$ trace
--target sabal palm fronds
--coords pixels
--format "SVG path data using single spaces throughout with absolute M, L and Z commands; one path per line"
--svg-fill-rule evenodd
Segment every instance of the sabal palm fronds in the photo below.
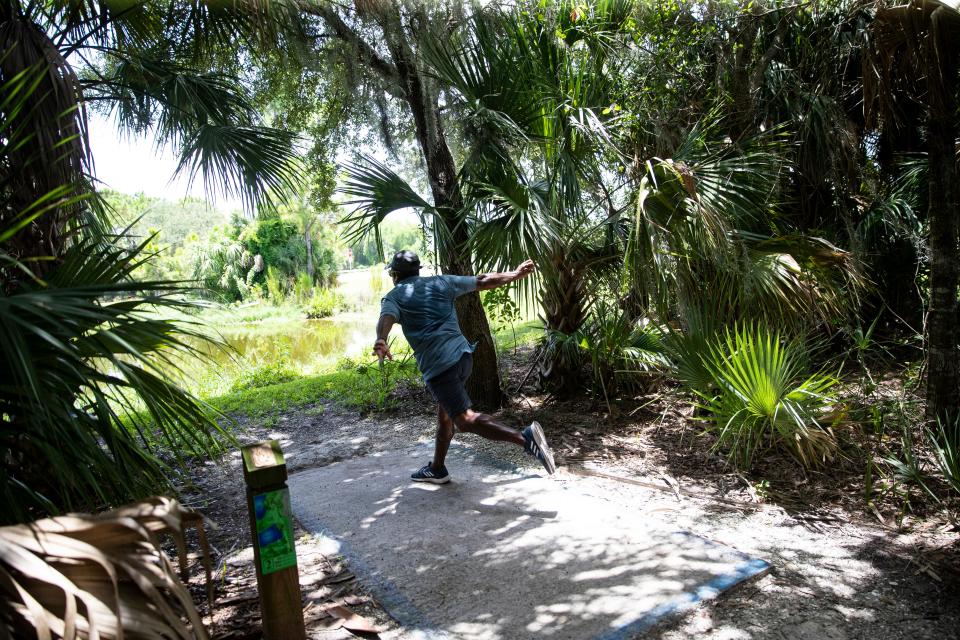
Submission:
M 611 54 L 625 49 L 623 26 L 633 5 L 629 2 L 601 2 L 586 10 L 572 3 L 541 11 L 492 11 L 478 14 L 448 38 L 436 40 L 424 53 L 433 73 L 452 89 L 452 107 L 460 115 L 467 146 L 461 174 L 474 254 L 481 269 L 498 269 L 531 256 L 538 265 L 540 293 L 548 335 L 575 335 L 585 320 L 590 300 L 587 279 L 596 266 L 615 255 L 598 223 L 606 216 L 595 216 L 590 187 L 609 179 L 600 171 L 602 154 L 613 151 L 610 129 L 617 116 L 611 105 L 620 57 Z M 577 372 L 548 359 L 540 378 L 557 377 L 567 387 L 576 381 Z M 544 354 L 561 353 L 558 349 L 546 348 Z
M 701 369 L 706 372 L 709 386 L 691 388 L 701 399 L 701 406 L 718 437 L 717 446 L 726 449 L 729 461 L 743 468 L 750 468 L 756 452 L 771 446 L 785 449 L 806 467 L 822 465 L 831 459 L 837 446 L 832 428 L 839 411 L 830 412 L 836 400 L 830 391 L 837 383 L 836 379 L 824 373 L 809 373 L 808 348 L 802 340 L 786 338 L 777 331 L 762 326 L 745 323 L 734 326 L 706 340 L 699 349 L 693 348 L 674 356 L 699 358 L 700 364 L 687 367 L 693 371 Z M 688 384 L 698 384 L 697 380 L 687 380 Z
M 0 408 L 5 426 L 1 439 L 3 521 L 18 521 L 33 513 L 55 512 L 64 508 L 93 508 L 148 494 L 168 485 L 169 464 L 160 457 L 158 447 L 177 460 L 219 449 L 217 436 L 226 436 L 214 419 L 212 411 L 169 380 L 177 374 L 181 354 L 204 357 L 195 344 L 206 339 L 202 330 L 154 316 L 156 308 L 183 309 L 193 305 L 179 298 L 185 287 L 179 282 L 133 282 L 132 273 L 145 259 L 142 245 L 132 250 L 103 246 L 88 238 L 68 247 L 59 264 L 41 281 L 24 281 L 0 298 Z
M 683 319 L 703 310 L 715 314 L 718 319 L 732 321 L 753 316 L 799 328 L 846 313 L 850 299 L 864 283 L 848 253 L 823 240 L 790 233 L 778 225 L 781 174 L 790 164 L 778 131 L 740 147 L 727 143 L 708 144 L 710 127 L 692 130 L 676 159 L 658 159 L 648 162 L 638 185 L 634 224 L 627 255 L 635 286 L 646 308 L 654 311 L 661 320 Z
M 348 243 L 357 243 L 372 233 L 378 253 L 383 253 L 380 225 L 389 214 L 406 209 L 413 209 L 420 217 L 424 227 L 433 230 L 435 247 L 452 248 L 450 239 L 452 230 L 447 227 L 446 218 L 437 214 L 432 204 L 418 194 L 407 182 L 388 167 L 373 158 L 361 158 L 357 162 L 344 164 L 346 179 L 339 188 L 340 193 L 352 197 L 344 204 L 355 207 L 353 211 L 340 221 L 346 226 L 344 238 Z
M 86 111 L 92 104 L 109 112 L 116 105 L 121 128 L 136 134 L 153 127 L 161 140 L 170 141 L 180 156 L 179 170 L 193 177 L 202 171 L 208 188 L 243 198 L 250 207 L 268 205 L 271 193 L 294 187 L 297 182 L 291 134 L 263 127 L 237 79 L 205 70 L 242 42 L 253 52 L 260 39 L 275 41 L 300 29 L 293 2 L 135 2 L 115 3 L 62 1 L 45 3 L 5 0 L 0 5 L 0 81 L 7 83 L 28 70 L 39 70 L 39 81 L 21 115 L 32 144 L 11 150 L 3 178 L 15 201 L 15 210 L 22 210 L 40 194 L 70 186 L 77 196 L 89 192 L 93 166 L 87 141 Z M 32 227 L 20 250 L 57 255 L 65 248 L 71 225 L 91 231 L 90 220 L 76 217 L 94 212 L 89 204 L 72 210 L 66 208 Z
M 97 637 L 105 639 L 134 638 L 167 638 L 200 639 L 208 637 L 193 601 L 160 546 L 160 535 L 171 534 L 179 550 L 185 550 L 184 533 L 189 526 L 197 527 L 205 560 L 209 555 L 199 515 L 166 498 L 157 498 L 98 515 L 75 514 L 0 528 L 0 631 L 9 637 L 63 638 L 67 640 Z
M 85 233 L 55 256 L 37 255 L 38 249 L 22 253 L 33 226 L 68 210 L 82 209 L 87 201 L 68 184 L 43 195 L 19 211 L 17 195 L 5 190 L 0 201 L 0 403 L 0 522 L 19 522 L 41 514 L 80 507 L 95 508 L 146 495 L 169 483 L 167 464 L 160 459 L 154 443 L 161 442 L 172 457 L 217 449 L 216 434 L 222 433 L 208 408 L 169 381 L 176 371 L 178 355 L 200 353 L 190 340 L 202 340 L 201 331 L 154 316 L 156 308 L 176 309 L 193 306 L 180 298 L 185 284 L 176 282 L 134 282 L 133 273 L 149 257 L 142 252 L 148 240 L 132 250 L 118 245 L 120 239 Z M 9 82 L 2 85 L 10 108 L 0 116 L 0 167 L 12 148 L 33 141 L 26 128 L 16 127 L 16 115 L 29 104 L 30 85 L 18 89 Z M 41 279 L 36 265 L 46 266 Z

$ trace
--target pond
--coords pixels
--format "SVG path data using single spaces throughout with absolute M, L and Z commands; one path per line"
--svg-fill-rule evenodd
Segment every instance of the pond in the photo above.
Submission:
M 230 324 L 208 327 L 211 334 L 219 333 L 229 349 L 221 349 L 199 340 L 190 342 L 208 357 L 209 361 L 191 357 L 180 362 L 185 377 L 173 376 L 189 390 L 204 396 L 218 394 L 229 390 L 234 380 L 244 372 L 271 365 L 282 364 L 305 376 L 332 369 L 341 358 L 347 357 L 355 360 L 367 358 L 374 338 L 376 314 L 348 314 L 330 319 L 314 320 L 292 320 L 245 324 Z
M 225 365 L 232 357 L 252 362 L 266 363 L 285 357 L 295 368 L 312 369 L 317 364 L 323 362 L 334 362 L 343 356 L 357 357 L 364 347 L 373 343 L 376 319 L 351 317 L 346 319 L 303 320 L 299 322 L 286 322 L 267 326 L 247 325 L 230 326 L 220 329 L 220 333 L 234 354 L 218 351 L 213 357 Z

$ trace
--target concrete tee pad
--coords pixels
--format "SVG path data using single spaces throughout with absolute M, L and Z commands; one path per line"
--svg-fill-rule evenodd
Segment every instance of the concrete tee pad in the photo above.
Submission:
M 643 511 L 627 490 L 617 494 L 592 488 L 590 478 L 517 469 L 464 447 L 452 447 L 446 464 L 454 480 L 445 485 L 413 483 L 408 475 L 432 456 L 432 448 L 421 447 L 409 451 L 356 458 L 294 474 L 288 480 L 294 514 L 309 531 L 326 537 L 332 553 L 342 553 L 365 585 L 412 637 L 480 640 L 540 638 L 580 640 L 634 638 L 663 618 L 766 570 L 768 565 L 724 546 L 667 527 Z

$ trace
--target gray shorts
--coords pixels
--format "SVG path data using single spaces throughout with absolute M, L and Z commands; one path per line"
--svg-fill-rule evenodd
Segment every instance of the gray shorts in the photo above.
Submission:
M 450 418 L 453 418 L 463 413 L 473 405 L 464 386 L 472 371 L 472 353 L 464 352 L 457 364 L 456 364 L 430 379 L 425 381 L 425 385 Z

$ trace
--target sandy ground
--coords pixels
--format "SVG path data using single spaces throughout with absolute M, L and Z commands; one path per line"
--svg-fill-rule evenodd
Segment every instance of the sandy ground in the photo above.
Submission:
M 771 459 L 751 478 L 727 469 L 676 400 L 646 401 L 630 414 L 607 416 L 604 409 L 585 403 L 544 403 L 544 398 L 520 395 L 512 408 L 499 413 L 505 422 L 519 425 L 535 417 L 543 424 L 565 473 L 588 475 L 614 493 L 629 485 L 643 508 L 665 522 L 773 563 L 771 572 L 646 633 L 643 637 L 676 640 L 684 638 L 727 639 L 743 638 L 828 639 L 960 638 L 960 532 L 948 520 L 933 512 L 906 519 L 907 528 L 895 528 L 892 513 L 865 513 L 851 483 L 856 474 L 838 468 L 819 473 L 801 473 L 787 461 Z M 422 390 L 405 390 L 398 412 L 365 417 L 324 402 L 280 417 L 272 429 L 241 420 L 241 440 L 247 443 L 275 437 L 281 442 L 291 473 L 370 453 L 395 451 L 416 442 L 430 443 L 434 428 L 433 407 Z M 185 494 L 185 502 L 205 512 L 220 528 L 209 533 L 215 548 L 217 609 L 208 620 L 214 638 L 259 638 L 259 624 L 248 527 L 237 454 L 194 470 L 194 487 Z M 335 639 L 350 636 L 330 610 L 343 604 L 378 625 L 384 638 L 406 635 L 370 597 L 341 558 L 323 556 L 317 541 L 302 530 L 297 549 L 310 637 Z M 457 435 L 458 441 L 520 466 L 536 464 L 513 448 L 466 435 Z

